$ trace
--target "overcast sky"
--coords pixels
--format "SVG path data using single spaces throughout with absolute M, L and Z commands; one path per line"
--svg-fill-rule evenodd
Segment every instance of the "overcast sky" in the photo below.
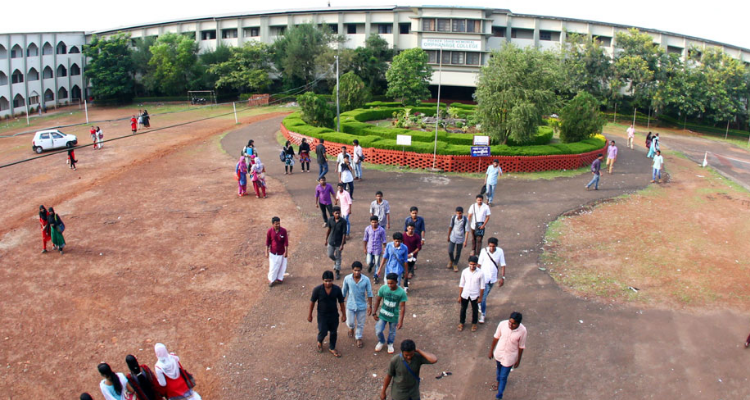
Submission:
M 743 47 L 750 48 L 750 34 L 746 31 L 747 19 L 750 14 L 750 1 L 744 0 L 685 1 L 643 0 L 610 1 L 604 0 L 541 0 L 531 1 L 511 0 L 505 1 L 469 0 L 460 4 L 467 6 L 510 9 L 513 13 L 575 18 L 615 23 L 655 29 L 688 35 Z M 284 10 L 315 7 L 326 8 L 328 0 L 277 0 L 262 4 L 258 1 L 225 0 L 216 2 L 208 1 L 176 1 L 130 0 L 119 2 L 107 2 L 88 0 L 79 0 L 65 3 L 58 0 L 40 0 L 34 2 L 32 7 L 14 7 L 5 14 L 0 25 L 0 32 L 77 31 L 91 31 L 112 29 L 117 27 L 191 17 L 211 16 L 232 13 L 250 13 L 263 10 Z M 401 6 L 418 5 L 456 5 L 456 0 L 426 0 L 422 3 L 414 1 L 402 2 L 375 0 L 331 0 L 331 5 L 335 7 L 362 5 L 373 6 L 397 4 Z M 29 9 L 27 13 L 18 10 Z

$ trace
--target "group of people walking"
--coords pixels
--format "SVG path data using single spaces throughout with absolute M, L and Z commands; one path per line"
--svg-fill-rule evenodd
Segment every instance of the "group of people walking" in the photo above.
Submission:
M 399 228 L 389 236 L 385 231 L 391 228 L 391 205 L 378 190 L 369 206 L 369 218 L 362 237 L 362 259 L 351 262 L 351 272 L 344 277 L 341 286 L 335 283 L 342 278 L 342 254 L 347 243 L 352 241 L 353 181 L 362 179 L 361 161 L 363 152 L 355 143 L 351 156 L 343 146 L 337 158 L 338 182 L 333 186 L 326 178 L 328 170 L 325 144 L 321 141 L 316 148 L 320 169 L 314 196 L 316 207 L 320 209 L 324 227 L 326 254 L 334 265 L 322 273 L 322 283 L 311 291 L 307 320 L 311 323 L 316 306 L 318 328 L 316 347 L 318 352 L 326 351 L 324 341 L 328 338 L 328 350 L 336 359 L 342 355 L 337 348 L 339 323 L 346 323 L 348 337 L 353 340 L 357 348 L 364 348 L 366 320 L 371 317 L 375 322 L 375 351 L 379 352 L 386 348 L 389 354 L 394 354 L 397 331 L 403 327 L 410 284 L 416 273 L 419 254 L 426 242 L 426 224 L 417 206 L 412 206 Z M 464 331 L 469 305 L 472 309 L 471 330 L 476 331 L 487 319 L 487 299 L 493 287 L 502 287 L 505 282 L 506 265 L 503 251 L 496 237 L 490 237 L 484 246 L 484 237 L 492 212 L 489 204 L 494 198 L 498 177 L 503 174 L 497 159 L 487 169 L 485 184 L 488 204 L 483 194 L 478 194 L 465 213 L 463 207 L 456 207 L 454 215 L 449 216 L 447 242 L 448 269 L 458 272 L 462 249 L 467 246 L 470 254 L 467 265 L 458 277 L 459 299 L 458 331 Z M 389 385 L 394 399 L 418 398 L 418 366 L 437 362 L 436 356 L 418 349 L 412 340 L 403 340 L 400 353 L 391 360 L 381 395 L 385 399 Z M 519 312 L 498 325 L 491 353 L 497 362 L 498 398 L 502 398 L 508 371 L 519 364 L 526 337 Z M 281 217 L 272 218 L 266 237 L 266 254 L 269 260 L 268 286 L 272 287 L 283 284 L 288 265 L 289 233 L 281 225 Z M 291 143 L 287 142 L 280 154 L 285 163 L 285 172 L 291 174 L 295 156 Z M 309 144 L 305 141 L 300 145 L 299 155 L 309 154 Z
M 96 367 L 102 379 L 99 385 L 102 396 L 106 400 L 201 400 L 201 396 L 193 390 L 196 384 L 194 377 L 183 368 L 180 362 L 180 358 L 173 353 L 169 353 L 163 344 L 157 343 L 154 348 L 156 360 L 153 371 L 148 365 L 139 363 L 135 356 L 127 355 L 125 360 L 129 373 L 115 372 L 109 364 L 101 363 Z M 88 393 L 82 393 L 79 400 L 93 400 L 94 396 Z
M 238 183 L 238 196 L 241 197 L 247 194 L 247 180 L 249 175 L 257 198 L 267 198 L 266 190 L 265 167 L 260 158 L 254 145 L 254 141 L 250 140 L 247 145 L 243 149 L 238 161 L 235 166 L 235 178 Z
M 39 205 L 39 218 L 42 234 L 43 246 L 42 253 L 48 253 L 47 244 L 51 240 L 53 245 L 53 250 L 57 250 L 63 255 L 66 244 L 63 234 L 65 229 L 65 225 L 59 215 L 55 211 L 53 207 L 45 208 L 45 205 Z
M 652 132 L 648 132 L 645 140 L 645 144 L 647 151 L 647 157 L 652 159 L 652 176 L 651 183 L 660 183 L 662 172 L 664 169 L 664 159 L 661 154 L 659 133 L 652 134 Z M 590 167 L 592 178 L 585 187 L 588 191 L 592 185 L 596 191 L 598 190 L 601 174 L 601 165 L 604 155 L 600 153 L 592 163 Z M 606 166 L 609 174 L 612 174 L 615 163 L 617 159 L 619 150 L 615 143 L 615 139 L 608 142 Z M 627 148 L 634 149 L 633 145 L 635 138 L 635 129 L 633 124 L 626 130 L 627 136 Z

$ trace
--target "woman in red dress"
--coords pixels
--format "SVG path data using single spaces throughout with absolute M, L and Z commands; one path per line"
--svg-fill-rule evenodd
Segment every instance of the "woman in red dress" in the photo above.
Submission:
M 131 124 L 131 128 L 132 134 L 136 134 L 137 130 L 137 126 L 138 122 L 135 116 L 133 115 L 131 118 L 130 122 Z
M 39 205 L 39 220 L 41 227 L 43 243 L 43 248 L 42 253 L 47 253 L 47 244 L 51 239 L 50 227 L 48 221 L 48 213 L 46 209 L 43 205 Z

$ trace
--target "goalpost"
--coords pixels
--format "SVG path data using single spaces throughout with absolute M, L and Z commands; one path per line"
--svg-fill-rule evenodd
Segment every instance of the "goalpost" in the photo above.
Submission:
M 197 91 L 187 91 L 187 99 L 190 104 L 193 105 L 218 104 L 217 103 L 216 95 L 214 90 L 201 90 Z

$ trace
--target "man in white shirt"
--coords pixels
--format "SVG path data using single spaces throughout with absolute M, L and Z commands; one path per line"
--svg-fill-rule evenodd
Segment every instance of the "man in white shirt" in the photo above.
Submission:
M 486 312 L 486 303 L 488 295 L 497 281 L 499 287 L 503 287 L 505 279 L 505 269 L 506 265 L 504 257 L 504 253 L 502 249 L 498 247 L 498 239 L 494 237 L 488 238 L 488 247 L 483 249 L 480 254 L 478 262 L 479 266 L 485 277 L 485 291 L 481 301 L 481 312 L 479 316 L 479 323 L 482 324 L 485 322 Z M 497 276 L 500 269 L 500 277 Z
M 469 303 L 471 303 L 472 311 L 472 332 L 477 331 L 478 313 L 478 302 L 481 302 L 485 288 L 485 282 L 484 275 L 478 267 L 478 257 L 472 255 L 469 259 L 469 267 L 463 270 L 461 276 L 459 285 L 460 291 L 458 301 L 461 305 L 460 318 L 460 322 L 458 326 L 458 331 L 463 331 L 466 318 L 466 311 Z
M 355 180 L 362 180 L 362 162 L 364 159 L 363 148 L 359 144 L 359 142 L 356 138 L 353 142 L 354 146 L 353 151 L 353 160 L 355 172 Z
M 627 130 L 627 147 L 633 149 L 633 144 L 634 140 L 635 130 L 633 125 L 631 125 Z
M 478 255 L 482 247 L 482 242 L 486 226 L 490 218 L 491 212 L 490 207 L 483 203 L 483 197 L 481 194 L 476 196 L 476 203 L 469 207 L 468 216 L 472 233 L 473 241 L 471 255 Z
M 651 183 L 653 183 L 658 179 L 659 183 L 661 183 L 661 172 L 663 168 L 664 164 L 664 160 L 661 154 L 660 150 L 656 150 L 656 154 L 653 159 L 653 170 Z
M 336 165 L 337 170 L 338 170 L 340 165 L 345 162 L 344 161 L 344 156 L 348 156 L 350 160 L 352 160 L 352 156 L 346 152 L 346 146 L 342 146 L 341 151 L 337 156 Z
M 384 229 L 390 229 L 390 208 L 388 200 L 383 199 L 383 195 L 382 191 L 376 191 L 376 200 L 373 201 L 370 206 L 370 212 L 371 216 L 378 216 L 378 221 L 380 226 L 384 227 Z

